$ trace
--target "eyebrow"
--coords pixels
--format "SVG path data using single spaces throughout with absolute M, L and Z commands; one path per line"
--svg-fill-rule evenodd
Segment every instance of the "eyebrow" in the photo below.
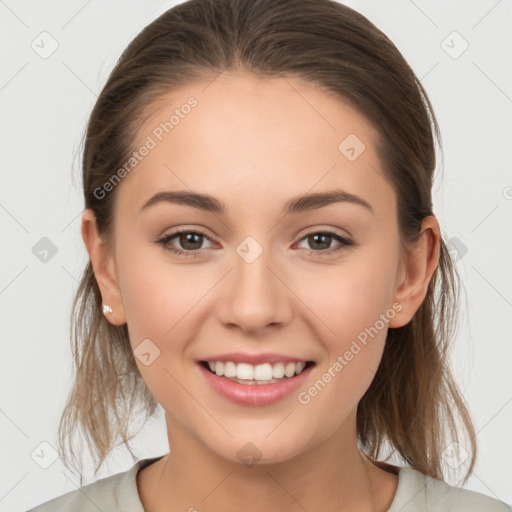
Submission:
M 294 197 L 287 201 L 283 208 L 283 213 L 287 214 L 298 213 L 318 209 L 336 203 L 348 203 L 362 206 L 368 210 L 374 215 L 375 213 L 371 205 L 359 196 L 338 189 L 330 191 L 306 194 Z M 216 214 L 223 214 L 226 210 L 226 205 L 211 195 L 194 192 L 177 190 L 179 191 L 165 191 L 159 192 L 151 197 L 142 207 L 140 212 L 156 204 L 165 203 L 181 204 Z

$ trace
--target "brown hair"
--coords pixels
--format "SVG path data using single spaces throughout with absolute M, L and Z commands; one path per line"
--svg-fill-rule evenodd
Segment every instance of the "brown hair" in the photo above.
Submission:
M 85 136 L 82 166 L 85 207 L 94 210 L 99 231 L 107 244 L 111 241 L 116 190 L 99 199 L 95 193 L 127 159 L 133 150 L 140 127 L 152 112 L 158 101 L 175 88 L 214 77 L 225 70 L 245 70 L 260 76 L 295 78 L 319 88 L 358 110 L 375 126 L 377 151 L 386 177 L 396 191 L 400 234 L 404 247 L 418 239 L 422 218 L 433 214 L 431 192 L 436 161 L 435 140 L 442 148 L 438 125 L 425 89 L 393 43 L 363 15 L 332 0 L 192 0 L 173 7 L 150 24 L 129 44 L 111 73 L 91 113 Z M 459 427 L 468 435 L 469 466 L 464 483 L 473 470 L 476 457 L 475 432 L 467 409 L 449 369 L 448 347 L 454 333 L 460 281 L 442 238 L 439 264 L 430 282 L 426 298 L 410 322 L 401 328 L 389 329 L 381 363 L 370 386 L 357 407 L 357 428 L 361 451 L 376 462 L 386 442 L 406 464 L 432 477 L 443 479 L 442 455 L 450 440 L 457 441 Z M 79 425 L 99 468 L 115 445 L 125 444 L 130 451 L 130 421 L 138 404 L 146 414 L 146 420 L 153 415 L 158 404 L 145 385 L 135 363 L 126 325 L 112 326 L 103 315 L 101 296 L 90 261 L 85 268 L 73 305 L 71 335 L 76 374 L 59 427 L 59 451 L 67 468 L 76 456 L 71 442 Z

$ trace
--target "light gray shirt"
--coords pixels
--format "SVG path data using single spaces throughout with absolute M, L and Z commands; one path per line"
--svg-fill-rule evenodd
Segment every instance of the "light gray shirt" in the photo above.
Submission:
M 388 512 L 512 512 L 512 507 L 500 501 L 479 493 L 450 485 L 442 481 L 429 477 L 414 469 L 405 467 L 397 467 L 399 480 L 396 493 Z M 145 512 L 138 493 L 136 479 L 137 472 L 146 466 L 160 459 L 161 457 L 140 460 L 129 470 L 99 480 L 44 503 L 26 512 L 97 512 L 101 510 L 107 512 Z

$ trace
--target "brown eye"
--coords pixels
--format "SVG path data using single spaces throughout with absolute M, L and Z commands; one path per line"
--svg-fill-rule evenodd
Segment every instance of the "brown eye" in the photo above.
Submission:
M 331 235 L 324 233 L 308 235 L 308 241 L 311 247 L 322 250 L 329 249 L 333 238 Z
M 157 244 L 162 246 L 167 250 L 181 256 L 196 256 L 202 253 L 204 248 L 201 247 L 205 240 L 212 241 L 209 237 L 203 233 L 195 231 L 186 230 L 182 230 L 164 236 L 156 241 Z M 178 246 L 178 248 L 170 242 L 176 239 Z
M 337 252 L 343 249 L 347 246 L 353 245 L 353 242 L 334 233 L 328 232 L 315 232 L 307 235 L 301 239 L 301 242 L 305 240 L 311 249 L 306 249 L 309 254 L 317 255 L 321 256 Z M 331 247 L 333 241 L 339 242 L 337 246 Z
M 187 250 L 195 250 L 199 249 L 202 244 L 202 235 L 198 233 L 192 232 L 183 232 L 176 235 L 179 242 L 180 246 Z

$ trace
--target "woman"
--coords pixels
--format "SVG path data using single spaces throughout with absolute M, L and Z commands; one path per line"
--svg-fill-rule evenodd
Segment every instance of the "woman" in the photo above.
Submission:
M 446 459 L 467 456 L 469 477 L 476 458 L 475 430 L 446 360 L 456 304 L 457 276 L 432 207 L 431 194 L 438 128 L 427 93 L 393 43 L 360 13 L 330 0 L 191 0 L 169 10 L 143 30 L 124 52 L 98 98 L 88 125 L 83 158 L 84 208 L 81 233 L 90 258 L 75 301 L 74 351 L 78 371 L 60 426 L 62 459 L 71 467 L 76 458 L 69 440 L 79 424 L 99 467 L 119 440 L 129 447 L 130 423 L 138 404 L 151 416 L 159 403 L 164 408 L 170 453 L 138 462 L 129 471 L 103 479 L 33 509 L 38 512 L 61 510 L 345 510 L 400 511 L 509 510 L 505 504 L 484 495 L 450 486 L 443 481 Z M 379 460 L 381 452 L 394 452 L 405 465 L 397 466 Z

